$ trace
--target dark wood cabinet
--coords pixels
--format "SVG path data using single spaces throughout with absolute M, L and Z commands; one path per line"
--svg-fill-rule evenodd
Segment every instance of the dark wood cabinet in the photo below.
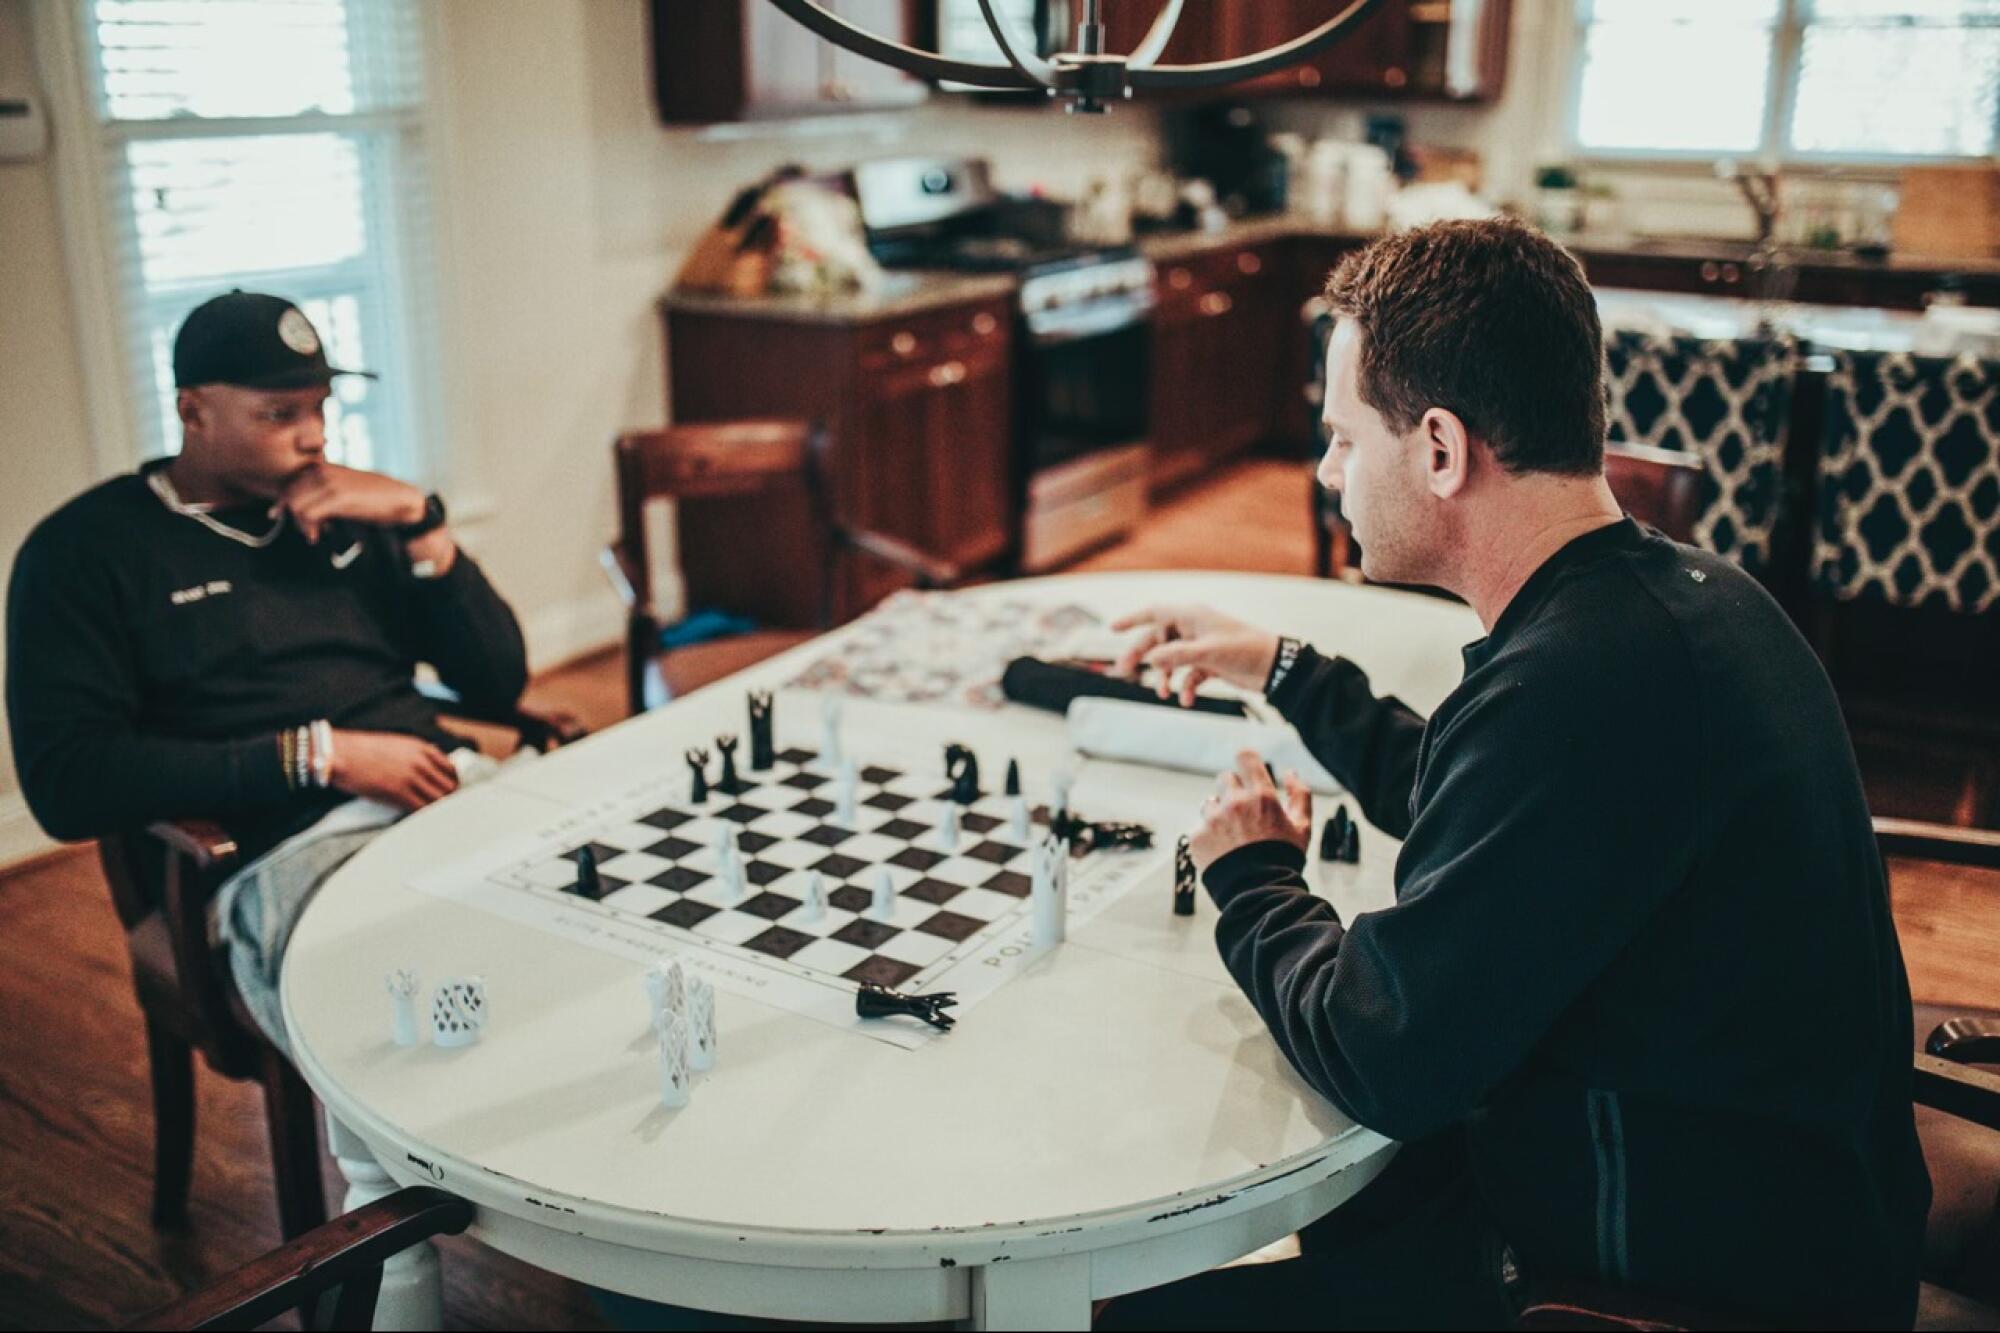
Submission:
M 1160 302 L 1155 313 L 1151 404 L 1154 489 L 1170 487 L 1201 474 L 1271 435 L 1287 330 L 1279 312 L 1287 296 L 1279 245 L 1230 247 L 1159 265 Z
M 775 118 L 910 105 L 927 97 L 927 85 L 890 67 L 857 56 L 823 40 L 763 0 L 651 0 L 651 35 L 656 103 L 662 120 L 670 124 L 701 124 L 756 118 Z M 829 11 L 891 40 L 910 42 L 914 29 L 915 7 L 911 0 L 825 0 Z
M 833 438 L 829 488 L 835 511 L 850 524 L 899 538 L 970 571 L 995 566 L 1011 552 L 1015 531 L 1009 302 L 1003 298 L 922 311 L 908 316 L 844 322 L 673 306 L 667 312 L 670 393 L 674 420 L 687 422 L 774 415 L 803 417 L 825 423 Z M 823 571 L 799 567 L 784 533 L 799 517 L 776 511 L 747 515 L 738 509 L 721 518 L 698 512 L 680 516 L 689 590 L 718 585 L 706 568 L 727 564 L 733 586 L 773 589 L 784 612 L 811 611 Z M 898 571 L 874 561 L 848 559 L 836 592 L 836 614 L 843 619 L 858 614 L 908 582 Z

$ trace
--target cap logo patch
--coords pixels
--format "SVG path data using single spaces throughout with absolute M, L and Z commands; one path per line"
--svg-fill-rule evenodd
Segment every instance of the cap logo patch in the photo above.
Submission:
M 309 321 L 298 309 L 288 307 L 279 318 L 277 329 L 278 335 L 288 348 L 303 356 L 312 356 L 320 350 L 320 341 Z

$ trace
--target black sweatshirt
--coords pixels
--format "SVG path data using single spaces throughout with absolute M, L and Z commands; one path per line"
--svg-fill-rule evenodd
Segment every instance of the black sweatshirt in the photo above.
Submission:
M 526 682 L 525 651 L 514 615 L 465 552 L 436 580 L 413 577 L 399 539 L 387 529 L 336 522 L 312 545 L 289 523 L 268 547 L 250 548 L 168 508 L 145 482 L 143 472 L 114 478 L 73 499 L 30 533 L 12 572 L 7 611 L 7 704 L 16 764 L 26 802 L 46 832 L 60 839 L 90 838 L 164 818 L 204 818 L 221 822 L 253 856 L 343 798 L 337 792 L 292 789 L 282 768 L 278 731 L 324 717 L 338 728 L 401 732 L 457 746 L 437 725 L 438 705 L 415 689 L 412 671 L 421 660 L 473 707 L 504 708 L 518 697 Z M 254 535 L 272 527 L 261 506 L 211 516 Z
M 1223 958 L 1302 1077 L 1360 1123 L 1403 1141 L 1463 1134 L 1480 1196 L 1528 1273 L 1597 1278 L 1779 1320 L 1910 1327 L 1930 1188 L 1913 1126 L 1910 996 L 1856 763 L 1830 683 L 1806 644 L 1761 587 L 1724 560 L 1671 542 L 1627 519 L 1575 539 L 1531 576 L 1484 639 L 1464 649 L 1465 678 L 1427 722 L 1394 698 L 1376 698 L 1353 663 L 1305 651 L 1272 699 L 1375 825 L 1400 839 L 1395 906 L 1342 923 L 1327 902 L 1304 892 L 1301 852 L 1280 842 L 1237 849 L 1208 868 Z

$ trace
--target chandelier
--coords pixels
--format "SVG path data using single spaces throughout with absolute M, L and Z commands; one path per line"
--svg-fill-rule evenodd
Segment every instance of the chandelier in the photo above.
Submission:
M 1104 113 L 1110 102 L 1130 97 L 1136 91 L 1182 91 L 1221 87 L 1269 73 L 1310 56 L 1349 32 L 1384 0 L 1352 0 L 1342 10 L 1310 32 L 1261 52 L 1222 61 L 1188 65 L 1159 65 L 1155 62 L 1173 34 L 1184 0 L 1165 0 L 1147 34 L 1129 55 L 1106 52 L 1101 0 L 1083 0 L 1074 49 L 1042 58 L 1033 39 L 1012 27 L 996 10 L 995 0 L 978 0 L 986 22 L 1007 63 L 1001 64 L 953 60 L 875 35 L 828 11 L 818 0 L 771 0 L 780 10 L 831 43 L 875 61 L 930 80 L 949 81 L 992 90 L 1045 90 L 1049 98 L 1065 98 L 1070 112 Z

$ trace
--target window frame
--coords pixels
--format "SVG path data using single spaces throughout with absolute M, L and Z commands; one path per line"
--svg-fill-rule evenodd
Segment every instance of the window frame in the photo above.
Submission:
M 102 113 L 90 5 L 72 0 L 33 0 L 29 14 L 34 59 L 55 124 L 77 126 L 77 132 L 54 135 L 52 161 L 95 470 L 100 477 L 125 473 L 157 454 L 162 436 L 149 430 L 152 414 L 135 395 L 153 376 L 146 332 L 150 303 L 127 305 L 140 291 L 120 278 L 131 204 L 116 196 L 116 183 L 130 179 L 111 155 L 131 142 L 318 133 L 400 135 L 404 172 L 415 178 L 424 200 L 405 218 L 386 206 L 381 181 L 364 184 L 362 201 L 368 236 L 384 238 L 386 252 L 359 262 L 376 264 L 390 296 L 382 346 L 368 350 L 369 368 L 398 380 L 395 425 L 410 432 L 410 443 L 386 460 L 394 474 L 429 488 L 441 488 L 461 471 L 449 432 L 441 347 L 446 295 L 437 258 L 445 232 L 436 162 L 446 128 L 440 110 L 442 23 L 438 5 L 418 3 L 424 93 L 414 106 L 340 114 L 106 120 Z M 285 287 L 285 272 L 245 273 L 245 278 L 304 301 L 323 294 L 316 287 L 337 265 L 295 271 L 314 289 Z M 420 295 L 411 287 L 413 269 L 430 274 Z M 385 468 L 379 445 L 372 467 Z
M 1757 147 L 1743 150 L 1607 149 L 1583 145 L 1580 135 L 1581 96 L 1591 8 L 1590 0 L 1567 0 L 1570 20 L 1563 30 L 1568 40 L 1562 138 L 1572 162 L 1603 167 L 1677 165 L 1706 167 L 1730 158 L 1796 172 L 1889 172 L 1910 165 L 1965 165 L 1990 161 L 1994 155 L 1887 154 L 1798 151 L 1789 147 L 1789 128 L 1794 113 L 1807 23 L 1803 16 L 1805 0 L 1779 0 L 1779 13 L 1774 25 L 1765 110 Z M 1996 153 L 2000 153 L 2000 138 L 1996 139 Z

